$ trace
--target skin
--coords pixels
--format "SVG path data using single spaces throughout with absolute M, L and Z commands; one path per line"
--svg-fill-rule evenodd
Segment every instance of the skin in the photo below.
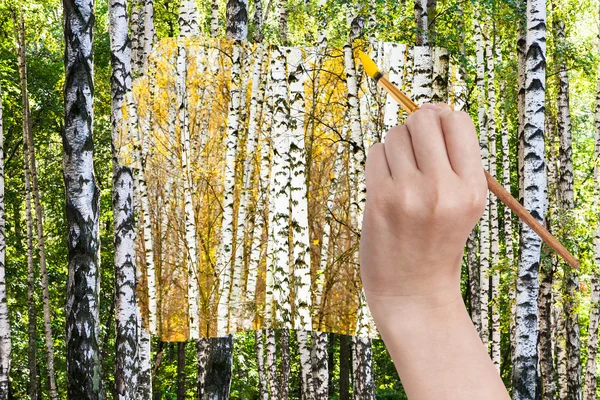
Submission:
M 467 237 L 483 213 L 487 194 L 487 185 L 482 166 L 476 132 L 472 121 L 467 113 L 451 111 L 448 106 L 426 104 L 408 118 L 405 124 L 391 129 L 384 142 L 374 145 L 368 153 L 366 168 L 367 197 L 364 215 L 360 247 L 361 272 L 366 298 L 376 324 L 397 369 L 409 399 L 413 400 L 446 399 L 509 399 L 508 394 L 470 319 L 462 299 L 460 287 L 461 262 Z

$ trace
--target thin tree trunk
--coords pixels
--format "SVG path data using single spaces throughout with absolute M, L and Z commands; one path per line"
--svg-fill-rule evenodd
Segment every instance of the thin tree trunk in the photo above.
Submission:
M 525 66 L 526 58 L 525 54 L 526 46 L 526 42 L 524 34 L 519 37 L 517 44 L 518 73 L 517 86 L 517 109 L 518 114 L 517 123 L 517 155 L 518 197 L 521 204 L 524 204 L 523 191 L 524 145 L 524 126 L 525 104 Z M 517 340 L 516 333 L 516 315 L 517 293 L 518 261 L 517 259 L 514 277 L 510 287 L 509 296 L 511 302 L 510 313 L 511 317 L 510 332 L 511 354 L 511 363 L 513 370 L 516 363 L 516 344 Z M 519 219 L 519 236 L 522 229 L 522 224 Z M 520 31 L 524 31 L 523 27 Z
M 198 260 L 195 209 L 192 198 L 193 184 L 189 163 L 191 158 L 187 87 L 187 54 L 185 40 L 198 33 L 198 16 L 194 1 L 186 0 L 181 3 L 179 10 L 180 41 L 178 45 L 177 62 L 177 77 L 178 123 L 180 128 L 181 144 L 181 166 L 183 183 L 185 230 L 185 238 L 188 279 L 188 304 L 189 326 L 189 338 L 196 341 L 200 336 L 200 328 Z
M 214 38 L 218 36 L 219 22 L 219 0 L 211 0 L 211 8 L 210 31 L 210 36 Z
M 226 17 L 227 22 L 226 29 L 227 38 L 237 40 L 246 40 L 248 29 L 248 0 L 227 0 Z
M 585 375 L 584 396 L 584 400 L 595 400 L 597 388 L 596 372 L 598 347 L 598 333 L 600 317 L 600 278 L 596 271 L 592 278 L 592 298 L 588 329 L 589 336 L 588 340 L 587 351 L 588 356 Z M 596 117 L 595 121 L 596 133 L 594 159 L 597 160 L 600 156 L 600 72 L 597 79 L 596 106 Z M 596 265 L 600 265 L 600 223 L 595 229 L 594 242 L 594 256 Z M 600 168 L 596 162 L 594 166 L 595 201 L 597 206 L 600 195 Z M 597 44 L 600 51 L 600 37 Z M 600 65 L 597 70 L 600 71 Z
M 324 332 L 313 331 L 311 343 L 312 345 L 312 352 L 311 356 L 312 360 L 312 371 L 314 390 L 314 400 L 327 400 L 329 391 L 328 384 L 328 377 L 329 373 L 328 364 L 328 356 L 327 352 L 328 344 L 328 334 Z
M 557 378 L 559 397 L 561 399 L 567 398 L 567 365 L 566 342 L 566 336 L 564 312 L 562 298 L 562 291 L 560 287 L 555 293 L 555 304 L 554 308 L 555 322 L 555 350 L 557 369 Z
M 281 398 L 279 396 L 279 385 L 277 376 L 276 353 L 276 344 L 275 329 L 266 329 L 265 333 L 266 339 L 266 349 L 267 375 L 270 398 L 275 399 Z
M 308 223 L 308 195 L 306 175 L 306 153 L 304 139 L 304 119 L 305 107 L 304 90 L 305 74 L 301 48 L 290 48 L 287 56 L 288 70 L 289 74 L 288 79 L 290 90 L 290 126 L 291 134 L 288 158 L 290 176 L 290 200 L 292 237 L 294 282 L 294 328 L 296 329 L 300 359 L 301 382 L 303 399 L 313 399 L 313 384 L 311 354 L 308 332 L 312 330 L 312 321 L 311 308 L 312 304 L 311 289 L 310 245 Z
M 545 97 L 546 9 L 544 0 L 534 0 L 527 3 L 526 70 L 525 99 L 524 152 L 524 165 L 523 187 L 528 189 L 524 191 L 524 205 L 541 224 L 543 222 L 547 204 L 545 192 L 546 186 L 544 147 L 544 113 Z M 537 371 L 538 311 L 537 307 L 539 291 L 538 269 L 540 257 L 541 239 L 528 226 L 523 225 L 521 235 L 521 247 L 517 280 L 516 338 L 515 363 L 513 370 L 513 399 L 535 399 L 537 388 Z
M 254 30 L 254 36 L 253 38 L 256 43 L 262 43 L 263 39 L 262 25 L 263 25 L 263 8 L 262 0 L 254 0 L 254 14 L 253 18 Z
M 53 400 L 57 400 L 57 392 L 54 369 L 54 350 L 53 346 L 48 281 L 45 252 L 45 241 L 43 225 L 43 219 L 37 175 L 35 152 L 33 138 L 33 133 L 28 93 L 26 50 L 25 28 L 23 10 L 20 8 L 18 20 L 15 12 L 13 10 L 13 23 L 18 26 L 17 41 L 20 79 L 22 91 L 23 116 L 23 140 L 26 145 L 29 169 L 30 173 L 30 180 L 36 217 L 36 223 L 38 242 L 39 260 L 42 284 L 42 294 L 44 318 L 44 327 L 45 341 L 47 356 L 47 369 L 49 385 L 49 397 Z
M 26 83 L 26 70 L 24 52 L 24 44 L 21 39 L 24 28 L 22 20 L 22 9 L 19 10 L 19 18 L 18 20 L 14 9 L 11 9 L 14 24 L 19 27 L 17 38 L 19 69 L 21 79 L 22 91 L 22 108 L 23 112 L 22 125 L 23 142 L 22 147 L 23 155 L 24 177 L 25 200 L 26 206 L 27 280 L 28 286 L 27 297 L 28 319 L 28 362 L 29 372 L 28 393 L 31 399 L 37 399 L 39 390 L 37 377 L 38 373 L 37 369 L 36 342 L 37 338 L 36 321 L 35 288 L 35 275 L 33 251 L 33 218 L 31 206 L 31 191 L 29 157 L 28 147 L 30 143 L 28 139 L 30 126 L 30 111 Z
M 399 88 L 402 88 L 402 81 L 405 64 L 406 45 L 402 45 L 394 43 L 391 43 L 389 48 L 390 62 L 388 80 Z M 394 126 L 398 125 L 399 107 L 398 102 L 393 99 L 391 95 L 387 94 L 384 112 L 384 133 L 383 138 L 385 138 L 385 134 Z
M 432 88 L 431 103 L 448 103 L 449 61 L 449 54 L 447 49 L 436 47 L 433 50 L 433 69 Z
M 63 159 L 66 199 L 66 211 L 68 227 L 68 279 L 66 313 L 66 349 L 68 397 L 72 399 L 85 400 L 102 398 L 102 387 L 98 347 L 99 327 L 99 268 L 100 264 L 99 245 L 99 189 L 96 183 L 93 165 L 93 138 L 92 134 L 93 118 L 93 52 L 94 0 L 75 2 L 64 0 L 65 66 L 66 75 L 64 92 L 65 102 L 65 125 L 63 141 Z
M 541 263 L 539 271 L 540 275 L 539 320 L 539 342 L 538 349 L 540 360 L 541 395 L 543 400 L 552 400 L 556 398 L 556 387 L 554 363 L 552 336 L 552 289 L 554 277 L 554 254 L 546 254 Z M 555 121 L 550 112 L 546 117 L 546 131 L 548 136 L 547 167 L 548 192 L 549 202 L 556 205 L 556 196 L 553 195 L 556 184 L 555 157 L 553 148 L 554 128 Z M 548 212 L 546 219 L 546 225 L 547 229 L 551 230 L 551 212 Z M 542 251 L 547 252 L 547 248 L 542 247 Z
M 263 330 L 258 329 L 254 331 L 255 337 L 255 351 L 257 359 L 257 365 L 259 385 L 259 400 L 269 400 L 269 395 L 267 381 L 268 383 L 267 376 L 265 366 L 265 359 L 263 337 Z
M 278 6 L 279 19 L 280 39 L 281 45 L 286 46 L 288 43 L 288 39 L 287 34 L 288 36 L 287 15 L 287 0 L 278 0 L 277 6 Z
M 467 243 L 467 257 L 469 281 L 470 301 L 470 308 L 471 318 L 475 327 L 481 337 L 481 303 L 479 299 L 480 294 L 479 283 L 479 267 L 477 257 L 477 233 L 475 228 L 474 228 L 468 238 Z
M 9 391 L 10 383 L 9 379 L 11 360 L 11 338 L 9 312 L 8 308 L 5 269 L 6 243 L 6 227 L 4 185 L 4 161 L 5 157 L 4 146 L 3 123 L 2 91 L 0 86 L 0 400 L 7 400 L 9 397 Z
M 137 380 L 137 399 L 150 399 L 152 396 L 152 377 L 151 354 L 151 335 L 145 326 L 142 325 L 142 319 L 139 317 L 138 330 L 138 366 L 139 370 Z
M 593 400 L 597 399 L 597 378 L 596 374 L 597 364 L 598 329 L 600 317 L 600 283 L 597 276 L 594 276 L 591 283 L 592 287 L 592 295 L 591 299 L 592 305 L 588 328 L 589 335 L 588 342 L 588 357 L 586 367 L 584 393 L 584 400 Z M 600 245 L 598 238 L 598 233 L 596 233 L 595 255 L 596 263 L 600 262 L 600 252 L 598 248 Z
M 414 0 L 414 9 L 416 25 L 417 32 L 416 37 L 416 46 L 429 46 L 428 27 L 428 0 Z
M 350 381 L 351 357 L 351 337 L 344 335 L 339 335 L 340 350 L 339 354 L 340 360 L 340 371 L 339 380 L 340 400 L 350 400 Z
M 280 330 L 280 349 L 281 359 L 279 380 L 280 384 L 280 398 L 283 400 L 287 400 L 289 397 L 289 383 L 291 368 L 290 343 L 290 329 L 284 329 L 286 328 Z
M 210 339 L 204 337 L 200 337 L 196 342 L 197 375 L 197 400 L 202 400 L 206 383 L 205 380 L 207 371 L 206 369 L 210 348 Z
M 490 195 L 488 192 L 485 210 L 480 220 L 479 232 L 480 264 L 479 274 L 480 328 L 480 335 L 483 342 L 487 349 L 489 345 L 489 322 L 488 311 L 490 299 L 489 287 L 490 247 Z M 477 70 L 476 83 L 479 94 L 478 117 L 480 140 L 480 146 L 483 168 L 489 171 L 489 151 L 488 118 L 487 104 L 485 92 L 485 60 L 486 54 L 485 49 L 483 29 L 481 25 L 481 16 L 479 11 L 475 22 Z
M 177 345 L 177 400 L 186 400 L 185 376 L 185 348 L 186 342 L 178 342 Z
M 29 165 L 27 149 L 27 141 L 24 137 L 23 144 L 24 170 L 24 176 L 26 196 L 26 216 L 27 222 L 26 226 L 27 236 L 27 258 L 28 268 L 27 272 L 28 290 L 27 300 L 28 308 L 28 355 L 29 377 L 28 393 L 31 399 L 38 399 L 37 365 L 36 350 L 37 347 L 36 342 L 37 338 L 36 327 L 35 283 L 35 275 L 33 255 L 33 219 L 31 207 L 31 191 Z
M 567 67 L 562 56 L 557 56 L 558 68 L 558 132 L 560 141 L 559 162 L 560 160 L 559 191 L 560 209 L 567 215 L 564 221 L 568 221 L 570 210 L 574 208 L 571 122 L 569 104 L 569 85 Z M 567 395 L 570 399 L 577 400 L 582 398 L 581 383 L 580 335 L 577 292 L 579 285 L 578 272 L 566 264 L 564 264 L 565 293 L 563 299 L 566 326 L 567 375 Z M 556 33 L 556 44 L 564 42 L 565 30 L 564 22 L 554 18 L 553 28 Z M 564 237 L 570 237 L 568 230 Z M 571 225 L 566 223 L 567 228 Z
M 491 313 L 491 331 L 490 354 L 493 362 L 499 374 L 500 372 L 500 363 L 501 359 L 500 348 L 500 300 L 498 289 L 500 282 L 500 277 L 497 267 L 499 263 L 499 237 L 498 214 L 498 202 L 495 196 L 489 196 L 490 218 L 491 263 L 491 266 L 494 271 L 491 277 L 490 293 Z M 489 149 L 489 172 L 492 176 L 496 177 L 497 136 L 495 114 L 496 103 L 495 78 L 495 68 L 494 33 L 492 29 L 486 41 L 488 89 L 488 125 Z
M 122 108 L 124 101 L 128 100 L 130 110 L 135 107 L 132 96 L 131 53 L 128 31 L 127 5 L 125 0 L 110 0 L 109 5 L 109 22 L 112 70 L 111 87 L 111 126 L 111 134 L 113 173 L 113 200 L 115 261 L 115 308 L 116 326 L 115 349 L 115 375 L 116 399 L 136 399 L 138 371 L 138 320 L 136 292 L 136 258 L 135 254 L 134 187 L 133 171 L 130 167 L 120 165 L 118 158 L 117 140 L 122 131 L 132 133 L 123 117 Z M 132 124 L 131 129 L 137 129 L 137 125 Z
M 206 370 L 204 399 L 211 400 L 227 400 L 229 397 L 231 382 L 232 367 L 233 335 L 229 334 L 224 337 L 209 338 L 211 347 L 207 361 Z

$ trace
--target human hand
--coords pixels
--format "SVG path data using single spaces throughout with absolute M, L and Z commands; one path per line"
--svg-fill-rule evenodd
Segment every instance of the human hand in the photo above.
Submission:
M 383 143 L 376 144 L 369 151 L 366 168 L 367 197 L 360 246 L 361 272 L 363 284 L 368 303 L 378 325 L 377 314 L 390 307 L 414 312 L 441 306 L 461 298 L 460 285 L 461 260 L 466 239 L 483 212 L 487 196 L 487 186 L 480 156 L 478 140 L 472 120 L 466 113 L 451 111 L 447 105 L 438 106 L 427 104 L 408 118 L 405 124 L 391 129 Z

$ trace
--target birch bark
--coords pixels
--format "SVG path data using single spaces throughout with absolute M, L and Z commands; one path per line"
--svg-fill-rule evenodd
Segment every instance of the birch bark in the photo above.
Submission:
M 592 279 L 592 308 L 590 312 L 588 330 L 589 336 L 587 348 L 588 356 L 584 381 L 584 400 L 592 400 L 596 399 L 596 395 L 597 385 L 596 376 L 598 345 L 598 330 L 600 318 L 600 280 L 597 269 L 600 264 L 600 224 L 596 227 L 594 239 L 594 255 L 596 266 Z M 596 96 L 596 107 L 595 124 L 596 130 L 594 160 L 600 159 L 600 73 L 598 77 Z M 600 196 L 600 168 L 597 162 L 594 167 L 594 180 L 596 197 L 594 205 L 598 206 L 598 199 Z M 599 51 L 600 49 L 600 36 L 597 43 Z M 0 291 L 2 284 L 0 279 Z M 0 269 L 0 278 L 2 273 Z M 600 72 L 600 65 L 598 69 Z
M 118 399 L 136 399 L 138 368 L 138 317 L 136 290 L 135 224 L 134 217 L 134 180 L 132 168 L 120 164 L 118 159 L 117 138 L 124 132 L 130 131 L 123 116 L 122 107 L 126 97 L 132 98 L 131 51 L 128 32 L 127 4 L 125 0 L 110 0 L 109 5 L 109 26 L 112 70 L 111 85 L 111 134 L 113 173 L 113 207 L 115 259 L 115 309 L 116 325 L 115 348 L 115 394 Z M 136 106 L 129 104 L 131 109 Z
M 560 142 L 559 155 L 560 172 L 559 177 L 559 198 L 560 208 L 566 215 L 564 226 L 569 227 L 568 219 L 570 212 L 574 207 L 571 123 L 569 104 L 569 85 L 567 68 L 563 57 L 557 56 L 558 68 L 558 93 L 557 97 L 558 103 L 558 133 Z M 577 292 L 579 285 L 578 273 L 564 263 L 565 273 L 565 292 L 563 299 L 566 326 L 567 376 L 567 397 L 576 400 L 582 398 L 581 383 L 580 335 Z M 553 27 L 556 34 L 556 42 L 559 46 L 565 39 L 565 26 L 563 21 L 559 21 L 557 16 L 553 22 Z M 566 231 L 564 236 L 568 237 L 570 232 Z
M 64 91 L 65 105 L 65 123 L 63 137 L 63 162 L 66 198 L 66 210 L 68 229 L 68 276 L 66 310 L 66 349 L 68 397 L 84 400 L 100 398 L 103 393 L 98 352 L 99 320 L 99 268 L 100 264 L 99 249 L 99 191 L 94 174 L 92 125 L 93 121 L 93 52 L 94 0 L 85 0 L 78 2 L 64 1 L 65 69 L 66 75 Z
M 498 207 L 497 198 L 488 194 L 490 211 L 491 267 L 492 269 L 490 291 L 491 315 L 491 333 L 490 354 L 493 362 L 499 374 L 500 372 L 500 362 L 501 358 L 500 349 L 500 300 L 498 292 L 500 277 L 497 267 L 499 263 L 499 238 Z M 491 29 L 486 42 L 488 89 L 488 120 L 489 154 L 489 173 L 496 178 L 497 172 L 496 160 L 497 152 L 497 141 L 495 111 L 496 107 L 495 67 L 494 56 L 495 56 L 494 45 L 495 35 Z
M 479 231 L 480 267 L 479 271 L 480 331 L 481 339 L 487 349 L 489 345 L 489 314 L 488 310 L 490 298 L 489 289 L 490 246 L 490 196 L 488 192 L 485 210 L 480 221 Z M 476 79 L 476 85 L 478 89 L 478 120 L 480 140 L 480 146 L 483 168 L 489 171 L 489 148 L 488 125 L 488 117 L 487 104 L 485 92 L 485 60 L 486 54 L 484 33 L 482 28 L 479 13 L 475 21 L 476 59 L 477 72 Z
M 547 205 L 544 148 L 544 110 L 545 98 L 546 10 L 545 0 L 534 0 L 527 3 L 526 68 L 524 115 L 524 174 L 523 178 L 524 196 L 524 207 L 542 224 Z M 515 364 L 513 370 L 513 398 L 517 400 L 524 399 L 534 399 L 536 394 L 537 369 L 538 313 L 537 309 L 539 290 L 538 270 L 540 257 L 541 239 L 527 226 L 523 225 L 521 234 L 520 253 L 517 281 L 516 332 Z

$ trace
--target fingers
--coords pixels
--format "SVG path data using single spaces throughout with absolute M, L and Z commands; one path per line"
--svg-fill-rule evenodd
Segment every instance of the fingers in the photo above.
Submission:
M 390 171 L 393 178 L 399 178 L 403 176 L 409 176 L 418 170 L 417 163 L 415 157 L 411 140 L 408 130 L 404 125 L 394 127 L 388 132 L 384 146 L 386 156 Z
M 365 171 L 365 175 L 367 190 L 368 192 L 370 187 L 376 187 L 387 180 L 391 178 L 390 171 L 386 157 L 383 143 L 375 143 L 370 149 L 367 156 Z
M 418 169 L 425 173 L 433 173 L 438 174 L 451 171 L 450 161 L 447 153 L 445 140 L 440 120 L 440 109 L 436 110 L 428 106 L 417 111 L 408 118 L 405 124 L 410 134 L 413 149 Z
M 483 175 L 483 171 L 480 152 L 479 145 L 474 125 L 469 115 L 463 112 L 448 112 L 440 114 L 441 127 L 444 133 L 448 158 L 453 169 L 456 174 L 462 177 L 475 177 L 479 178 Z

